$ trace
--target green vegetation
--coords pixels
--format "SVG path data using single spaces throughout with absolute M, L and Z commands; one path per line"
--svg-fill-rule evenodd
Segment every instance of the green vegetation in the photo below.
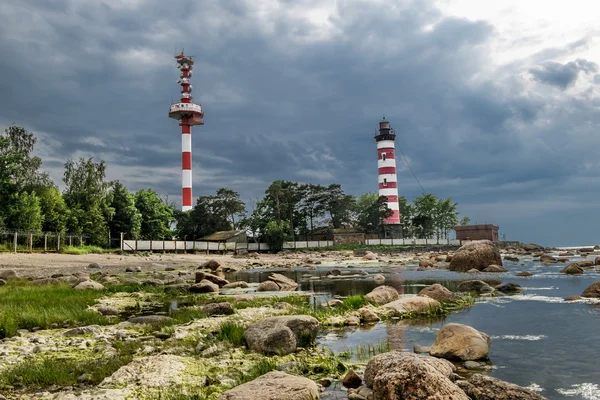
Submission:
M 389 352 L 390 350 L 389 342 L 386 340 L 375 343 L 360 344 L 353 348 L 348 349 L 342 352 L 338 353 L 338 357 L 345 358 L 354 358 L 358 361 L 365 361 L 378 354 Z
M 97 254 L 101 254 L 107 252 L 111 252 L 98 246 L 88 245 L 84 246 L 65 246 L 60 249 L 60 252 L 66 254 L 76 255 Z
M 94 311 L 88 310 L 88 306 L 94 304 L 103 294 L 102 292 L 73 290 L 67 283 L 62 284 L 39 286 L 29 286 L 21 281 L 8 281 L 5 286 L 0 286 L 0 338 L 15 336 L 18 329 L 49 328 L 55 323 L 59 326 L 68 325 L 72 326 L 97 324 L 98 325 L 109 324 L 108 319 Z
M 9 366 L 0 373 L 0 386 L 7 387 L 18 385 L 34 388 L 56 385 L 61 386 L 69 386 L 77 384 L 78 380 L 90 384 L 98 384 L 106 377 L 111 375 L 120 367 L 132 361 L 134 353 L 142 346 L 136 342 L 115 342 L 114 347 L 117 353 L 108 357 L 100 357 L 96 354 L 91 354 L 83 358 L 75 358 L 67 356 L 59 356 L 45 355 L 27 359 L 17 364 Z
M 230 343 L 234 346 L 242 346 L 244 343 L 244 339 L 245 327 L 241 325 L 236 322 L 228 321 L 223 323 L 220 327 L 217 335 L 217 339 L 222 341 L 226 341 Z
M 250 370 L 239 379 L 238 380 L 238 385 L 254 380 L 256 378 L 274 370 L 277 368 L 277 363 L 274 359 L 270 358 L 262 358 L 251 366 Z

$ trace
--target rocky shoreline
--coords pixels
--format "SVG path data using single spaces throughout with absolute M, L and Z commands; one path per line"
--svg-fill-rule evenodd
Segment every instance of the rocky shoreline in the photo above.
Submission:
M 346 389 L 348 399 L 543 399 L 538 393 L 474 372 L 483 372 L 491 343 L 489 336 L 463 324 L 445 324 L 432 346 L 415 346 L 414 353 L 391 351 L 376 355 L 365 364 L 351 362 L 313 344 L 318 331 L 338 326 L 362 326 L 388 319 L 404 319 L 447 314 L 474 304 L 473 298 L 519 293 L 521 287 L 511 282 L 472 279 L 462 282 L 454 293 L 438 283 L 424 288 L 415 296 L 399 294 L 381 275 L 361 270 L 370 266 L 391 265 L 419 270 L 442 269 L 488 274 L 501 271 L 503 259 L 536 256 L 544 263 L 568 263 L 569 255 L 548 255 L 545 249 L 498 249 L 487 243 L 473 243 L 455 251 L 406 254 L 335 252 L 301 253 L 290 252 L 278 255 L 249 255 L 245 258 L 184 255 L 116 256 L 69 256 L 44 262 L 45 255 L 19 255 L 19 261 L 12 264 L 11 257 L 0 255 L 0 290 L 24 302 L 38 290 L 62 296 L 91 296 L 80 320 L 58 320 L 39 319 L 40 326 L 17 326 L 11 335 L 5 326 L 0 343 L 0 394 L 9 399 L 124 399 L 129 398 L 196 399 L 314 399 L 327 396 L 327 388 L 332 381 L 340 381 Z M 298 283 L 274 271 L 262 283 L 228 282 L 223 274 L 246 269 L 303 267 L 307 280 L 320 277 L 310 273 L 319 265 L 335 265 L 327 273 L 327 279 L 372 279 L 378 286 L 368 294 L 331 300 L 314 308 L 308 301 L 311 293 L 298 292 Z M 38 377 L 34 371 L 45 368 L 55 371 L 71 369 L 65 376 Z M 600 297 L 600 281 L 582 292 L 582 297 Z M 575 265 L 584 272 L 600 263 L 600 258 Z M 598 249 L 583 249 L 568 254 L 593 257 Z M 169 311 L 168 305 L 175 298 L 179 308 Z M 89 319 L 99 323 L 86 324 Z

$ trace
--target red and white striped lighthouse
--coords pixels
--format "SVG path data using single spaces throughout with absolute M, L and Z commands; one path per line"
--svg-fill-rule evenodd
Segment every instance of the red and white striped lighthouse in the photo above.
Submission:
M 194 62 L 192 57 L 185 56 L 183 52 L 175 56 L 177 63 L 177 67 L 180 71 L 180 79 L 176 82 L 181 85 L 181 98 L 179 102 L 173 102 L 170 108 L 169 117 L 178 120 L 181 127 L 182 139 L 182 211 L 192 210 L 192 155 L 191 134 L 193 125 L 203 125 L 203 113 L 201 105 L 193 103 L 191 93 L 193 88 L 190 82 Z
M 395 134 L 393 130 L 390 126 L 390 122 L 384 116 L 379 123 L 379 130 L 374 137 L 377 143 L 378 161 L 378 173 L 379 195 L 387 197 L 387 206 L 394 212 L 391 216 L 383 221 L 385 225 L 400 224 L 400 214 L 398 200 L 397 177 L 395 155 Z

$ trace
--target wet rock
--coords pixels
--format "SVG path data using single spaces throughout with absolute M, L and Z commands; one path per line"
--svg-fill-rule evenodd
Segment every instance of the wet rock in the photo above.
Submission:
M 295 351 L 297 347 L 302 347 L 313 341 L 317 334 L 319 326 L 319 321 L 310 316 L 304 315 L 292 315 L 290 316 L 282 316 L 270 317 L 257 322 L 247 329 L 244 336 L 250 350 L 260 353 L 267 354 L 289 354 Z
M 342 380 L 342 384 L 347 388 L 358 388 L 362 383 L 362 379 L 358 376 L 354 370 L 349 370 L 343 378 Z
M 495 285 L 495 289 L 501 292 L 506 293 L 517 293 L 521 291 L 522 290 L 521 286 L 513 282 L 506 282 L 508 283 L 503 283 L 496 286 Z
M 465 393 L 473 399 L 484 400 L 545 400 L 545 398 L 533 391 L 486 375 L 479 374 L 475 374 L 467 381 L 460 381 L 456 383 Z
M 63 335 L 69 337 L 88 334 L 93 334 L 98 332 L 99 330 L 99 326 L 94 325 L 90 325 L 90 326 L 79 327 L 75 328 L 65 331 Z
M 530 272 L 526 271 L 523 271 L 518 273 L 517 272 L 516 276 L 526 277 L 534 275 Z
M 483 359 L 487 358 L 491 341 L 489 336 L 469 326 L 455 323 L 451 323 L 443 326 L 438 333 L 435 341 L 431 347 L 430 354 L 433 356 L 448 359 L 459 359 L 465 361 L 469 361 Z
M 396 289 L 390 286 L 379 286 L 365 296 L 369 302 L 381 305 L 388 303 L 395 300 L 399 298 L 399 295 Z
M 120 312 L 119 311 L 117 308 L 108 306 L 102 306 L 97 309 L 100 314 L 105 315 L 119 315 Z
M 235 387 L 223 393 L 217 400 L 253 400 L 257 399 L 266 400 L 314 400 L 319 399 L 319 393 L 318 388 L 315 382 L 307 378 L 291 375 L 281 371 L 272 371 L 257 378 L 252 381 Z
M 200 269 L 211 269 L 209 270 L 215 271 L 219 268 L 220 264 L 219 262 L 213 259 L 214 260 L 210 260 L 202 264 L 199 268 Z
M 508 261 L 518 262 L 519 260 L 519 258 L 514 256 L 506 256 L 504 259 Z
M 359 317 L 355 316 L 348 316 L 344 321 L 344 325 L 349 326 L 356 326 L 360 325 L 360 321 Z
M 297 289 L 298 285 L 295 281 L 282 275 L 277 273 L 273 273 L 267 278 L 271 281 L 277 284 L 279 288 L 280 291 L 294 291 Z
M 105 289 L 105 287 L 101 284 L 97 282 L 90 280 L 86 280 L 84 281 L 79 283 L 72 288 L 75 290 L 91 290 L 100 291 Z
M 189 292 L 194 293 L 218 293 L 219 291 L 219 286 L 207 280 L 203 280 L 189 287 Z
M 102 267 L 103 266 L 97 263 L 90 263 L 88 266 L 88 268 L 93 269 L 101 269 Z
M 477 269 L 473 268 L 467 271 L 465 272 L 470 273 L 477 273 L 481 272 Z
M 550 263 L 556 263 L 557 261 L 557 259 L 552 256 L 543 254 L 543 255 L 540 256 L 540 260 L 541 262 Z
M 600 257 L 596 257 L 594 261 L 594 265 L 600 265 Z
M 258 292 L 265 292 L 278 291 L 281 289 L 280 288 L 275 282 L 268 280 L 259 284 L 259 285 L 257 289 Z
M 502 259 L 498 249 L 490 240 L 482 240 L 480 241 L 473 241 L 464 245 L 455 252 L 449 266 L 450 271 L 454 271 L 463 272 L 472 269 L 482 270 L 493 264 L 502 266 Z
M 594 298 L 600 298 L 600 282 L 596 282 L 592 284 L 582 292 L 581 297 Z
M 474 361 L 466 361 L 461 365 L 465 368 L 470 370 L 477 369 L 481 369 L 485 367 L 487 365 L 484 363 L 482 363 Z
M 445 287 L 439 284 L 434 284 L 424 288 L 419 292 L 417 296 L 426 296 L 440 302 L 454 302 L 461 299 L 460 297 Z
M 237 282 L 232 282 L 227 284 L 223 286 L 223 289 L 238 288 L 248 288 L 248 283 L 244 281 L 235 281 Z
M 493 292 L 494 289 L 486 283 L 480 280 L 471 280 L 465 281 L 460 283 L 457 287 L 457 291 L 462 292 L 469 292 L 486 293 Z
M 8 280 L 20 278 L 19 277 L 17 273 L 14 269 L 6 269 L 4 270 L 0 270 L 0 279 L 2 279 L 6 281 Z
M 203 312 L 210 316 L 217 315 L 230 315 L 234 313 L 232 305 L 228 302 L 221 302 L 219 303 L 211 303 L 206 305 L 201 308 Z
M 439 309 L 441 305 L 438 301 L 428 297 L 411 296 L 409 297 L 404 297 L 384 305 L 384 308 L 392 310 L 396 313 L 402 314 L 406 313 L 427 314 Z
M 362 307 L 357 310 L 363 323 L 367 323 L 378 322 L 380 319 L 375 312 L 368 308 Z
M 483 272 L 507 272 L 508 270 L 501 266 L 497 265 L 491 265 L 484 269 L 483 268 Z
M 230 282 L 221 277 L 214 274 L 206 273 L 205 274 L 204 280 L 207 280 L 216 284 L 221 288 L 222 287 L 229 283 Z
M 568 302 L 570 301 L 574 301 L 581 300 L 581 296 L 573 295 L 575 296 L 569 296 L 564 299 L 564 300 Z
M 374 397 L 379 400 L 421 400 L 425 399 L 436 400 L 470 400 L 468 396 L 457 386 L 451 380 L 455 368 L 447 361 L 405 352 L 391 352 L 375 356 L 369 361 L 365 369 L 364 380 L 367 387 L 372 388 Z
M 416 344 L 413 347 L 414 354 L 415 353 L 425 353 L 429 354 L 430 352 L 431 347 L 429 346 L 424 346 Z
M 584 272 L 583 268 L 582 268 L 577 264 L 579 263 L 572 263 L 567 266 L 560 271 L 561 273 L 570 274 L 583 274 Z
M 133 324 L 159 325 L 175 321 L 169 317 L 161 315 L 148 315 L 146 316 L 140 316 L 129 318 L 128 322 Z

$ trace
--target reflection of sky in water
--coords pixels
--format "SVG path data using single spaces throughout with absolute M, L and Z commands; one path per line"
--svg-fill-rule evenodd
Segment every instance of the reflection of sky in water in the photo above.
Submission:
M 315 271 L 302 268 L 280 271 L 299 282 L 302 290 L 316 292 L 315 304 L 319 304 L 335 296 L 344 296 L 368 293 L 377 285 L 372 278 L 375 273 L 382 273 L 386 278 L 385 284 L 395 287 L 402 294 L 416 294 L 426 285 L 439 282 L 453 291 L 460 281 L 472 279 L 490 279 L 515 282 L 525 288 L 522 294 L 481 300 L 471 308 L 451 314 L 445 320 L 431 321 L 393 321 L 355 329 L 332 330 L 319 336 L 318 345 L 329 347 L 336 353 L 360 346 L 376 346 L 378 342 L 387 341 L 391 349 L 412 351 L 414 344 L 431 345 L 443 323 L 455 322 L 472 326 L 492 337 L 490 360 L 494 367 L 489 374 L 519 385 L 542 390 L 541 394 L 549 399 L 567 399 L 600 400 L 600 372 L 596 360 L 600 347 L 597 337 L 600 330 L 600 303 L 588 300 L 565 302 L 563 297 L 581 294 L 586 287 L 600 279 L 600 275 L 594 270 L 588 270 L 581 276 L 570 276 L 558 272 L 568 264 L 562 263 L 543 266 L 529 258 L 518 262 L 505 261 L 506 273 L 481 273 L 477 274 L 457 273 L 444 270 L 417 271 L 414 267 L 391 267 L 387 265 L 369 267 L 357 265 L 356 270 L 364 269 L 370 274 L 359 278 L 327 279 L 328 272 L 336 266 L 319 266 Z M 258 271 L 242 271 L 232 279 L 253 282 L 266 280 L 271 271 Z M 526 270 L 535 274 L 530 277 L 519 277 L 514 274 Z M 323 277 L 317 281 L 302 278 L 306 274 Z M 581 260 L 571 256 L 572 261 Z

